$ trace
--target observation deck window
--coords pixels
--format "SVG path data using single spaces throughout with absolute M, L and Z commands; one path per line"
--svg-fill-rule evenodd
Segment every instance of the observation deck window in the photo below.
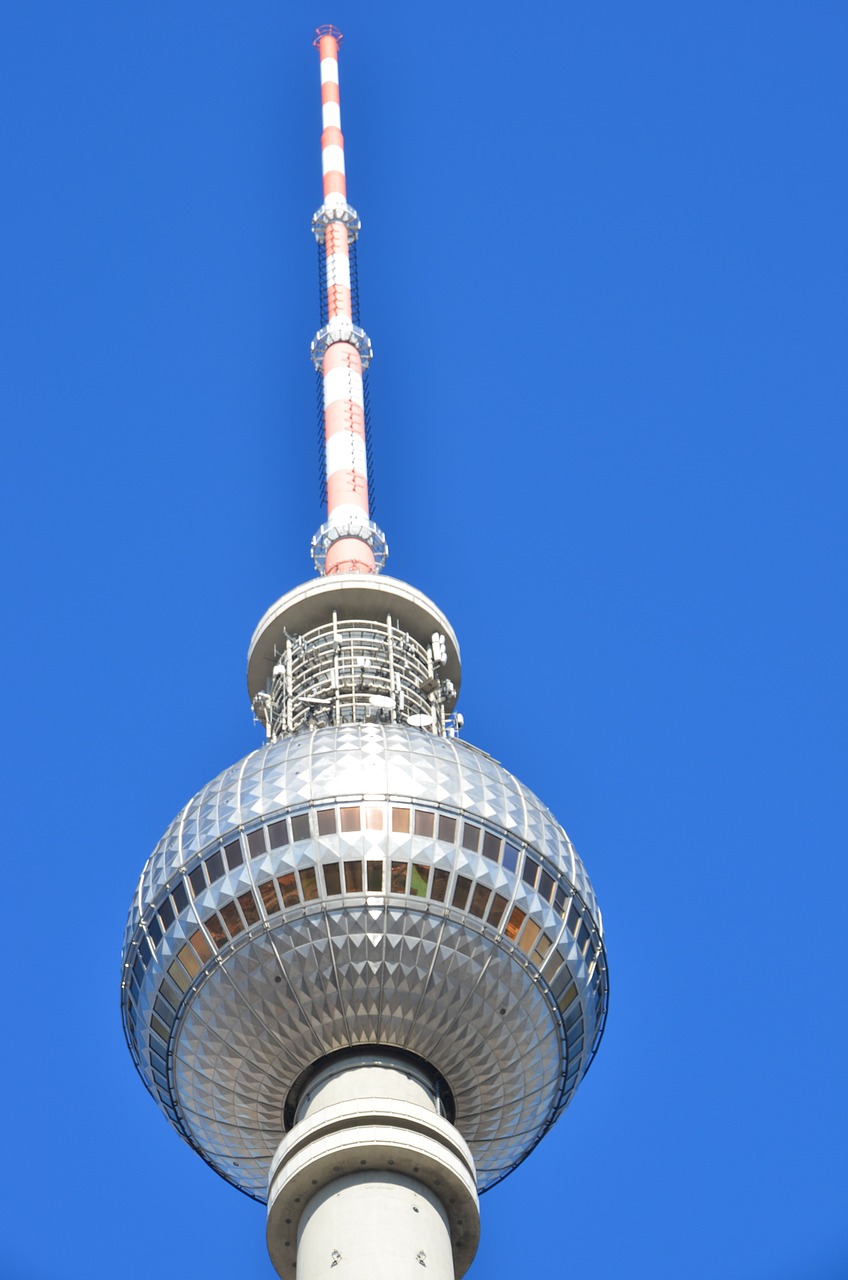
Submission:
M 438 828 L 438 840 L 453 844 L 455 843 L 456 835 L 456 819 L 440 814 Z
M 452 900 L 452 905 L 462 910 L 466 909 L 472 883 L 470 879 L 461 875 L 457 875 Z
M 247 839 L 249 855 L 253 858 L 263 855 L 267 852 L 266 846 L 265 831 L 265 827 L 261 827 L 256 830 L 248 834 Z
M 319 896 L 316 872 L 314 868 L 302 868 L 299 873 L 302 896 L 304 901 L 309 901 L 316 900 Z
M 414 834 L 432 838 L 434 833 L 434 821 L 435 815 L 429 811 L 416 809 L 414 815 Z
M 324 864 L 324 878 L 327 896 L 336 896 L 341 894 L 341 884 L 340 869 L 338 864 L 333 863 L 331 864 Z
M 280 903 L 276 891 L 274 881 L 265 881 L 258 886 L 266 914 L 270 916 L 280 911 Z
M 522 880 L 531 888 L 535 887 L 539 871 L 539 865 L 528 855 L 526 855 L 522 869 Z
M 303 813 L 292 816 L 291 821 L 291 834 L 292 842 L 297 842 L 311 838 L 310 837 L 309 813 Z
M 391 829 L 393 832 L 410 833 L 410 808 L 393 807 L 391 814 Z
M 407 862 L 392 861 L 391 866 L 391 876 L 390 880 L 391 892 L 401 894 L 406 894 L 406 887 L 408 866 Z
M 217 914 L 213 913 L 204 923 L 217 948 L 222 947 L 227 940 L 227 936 L 220 919 Z
M 345 861 L 344 865 L 345 885 L 345 889 L 347 893 L 358 893 L 362 892 L 362 865 L 361 861 Z
M 278 877 L 278 883 L 284 906 L 287 907 L 295 905 L 300 901 L 297 885 L 296 885 L 294 872 L 290 872 Z
M 505 897 L 499 894 L 495 894 L 490 908 L 488 920 L 489 925 L 494 928 L 498 927 L 503 917 L 508 901 Z
M 236 937 L 243 931 L 244 926 L 235 903 L 229 902 L 220 907 L 220 915 L 231 937 Z
M 383 884 L 383 865 L 381 861 L 367 861 L 367 886 L 369 892 L 382 892 Z
M 487 831 L 484 834 L 482 852 L 485 857 L 491 861 L 497 863 L 500 859 L 502 840 L 491 832 Z
M 268 825 L 268 833 L 271 850 L 287 846 L 289 843 L 289 834 L 286 818 Z
M 177 912 L 180 913 L 188 906 L 188 894 L 184 883 L 181 879 L 175 886 L 172 893 L 172 900 Z
M 227 866 L 230 871 L 243 864 L 243 857 L 241 849 L 240 841 L 237 839 L 225 845 L 224 852 Z
M 200 864 L 189 873 L 189 880 L 194 898 L 198 896 L 206 890 L 206 881 L 202 864 Z
M 260 913 L 252 892 L 248 891 L 239 896 L 238 900 L 245 922 L 249 926 L 258 922 L 260 918 Z
M 442 869 L 435 869 L 433 875 L 432 881 L 431 898 L 435 901 L 444 902 L 446 895 L 449 877 L 449 871 Z
M 413 864 L 412 868 L 410 884 L 410 894 L 414 896 L 419 896 L 426 897 L 427 893 L 430 873 L 430 867 L 423 864 Z
M 198 956 L 201 962 L 205 963 L 212 958 L 212 951 L 206 938 L 199 929 L 192 936 L 189 941 L 195 952 Z
M 471 852 L 477 852 L 480 841 L 480 828 L 466 821 L 463 825 L 462 847 Z
M 475 888 L 470 905 L 470 913 L 476 917 L 482 919 L 484 918 L 489 899 L 491 895 L 491 889 L 479 883 Z
M 217 850 L 204 860 L 208 879 L 210 886 L 223 876 L 223 863 L 220 850 Z
M 319 836 L 323 836 L 335 834 L 337 829 L 337 825 L 335 809 L 330 808 L 326 809 L 321 809 L 317 811 L 317 824 Z
M 525 918 L 526 913 L 516 906 L 512 912 L 507 923 L 505 931 L 507 938 L 512 941 L 515 941 Z
M 342 832 L 358 832 L 361 828 L 361 816 L 359 806 L 354 807 L 341 807 L 340 814 L 341 828 Z
M 519 854 L 517 849 L 506 843 L 503 848 L 502 861 L 502 865 L 509 871 L 515 872 L 517 867 Z

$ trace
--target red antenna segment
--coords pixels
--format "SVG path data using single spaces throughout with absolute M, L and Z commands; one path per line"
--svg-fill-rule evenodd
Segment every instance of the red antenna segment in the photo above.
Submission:
M 311 555 L 320 574 L 380 572 L 388 552 L 384 536 L 370 518 L 363 383 L 362 376 L 373 354 L 368 336 L 353 320 L 350 260 L 350 248 L 359 234 L 360 220 L 347 200 L 343 136 L 341 130 L 338 55 L 341 33 L 331 25 L 318 28 L 315 42 L 319 51 L 322 97 L 322 161 L 324 202 L 312 219 L 312 229 L 325 254 L 327 322 L 312 341 L 312 361 L 323 377 L 324 432 L 327 493 L 327 519 L 313 539 Z

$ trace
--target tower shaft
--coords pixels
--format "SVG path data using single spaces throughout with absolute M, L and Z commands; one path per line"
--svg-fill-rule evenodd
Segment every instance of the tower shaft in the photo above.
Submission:
M 465 1273 L 475 1254 L 480 1235 L 475 1165 L 465 1141 L 444 1115 L 437 1082 L 423 1063 L 414 1065 L 391 1051 L 360 1049 L 330 1059 L 301 1090 L 296 1102 L 295 1122 L 273 1158 L 269 1187 L 267 1239 L 271 1259 L 282 1280 L 323 1280 L 334 1265 L 347 1280 L 420 1280 L 422 1266 L 431 1280 L 454 1280 Z

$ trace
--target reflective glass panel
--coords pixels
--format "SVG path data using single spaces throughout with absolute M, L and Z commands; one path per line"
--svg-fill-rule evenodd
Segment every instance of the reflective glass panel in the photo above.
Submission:
M 195 952 L 203 963 L 207 962 L 211 958 L 213 954 L 208 941 L 201 931 L 197 930 L 192 936 L 189 941 Z
M 248 891 L 239 896 L 238 901 L 247 924 L 249 926 L 258 922 L 260 918 L 259 909 L 253 896 L 252 892 Z
M 410 884 L 410 895 L 427 897 L 427 892 L 430 870 L 429 866 L 421 864 L 413 864 L 412 868 Z
M 267 825 L 270 847 L 274 849 L 286 846 L 289 842 L 289 837 L 287 823 L 285 819 Z
M 166 899 L 162 904 L 159 910 L 159 917 L 164 930 L 167 930 L 173 922 L 174 918 L 174 912 L 170 900 Z
M 154 915 L 148 923 L 147 928 L 149 934 L 154 943 L 158 945 L 161 940 L 162 934 L 162 929 L 156 916 Z
M 449 876 L 449 871 L 441 869 L 436 869 L 433 874 L 433 881 L 430 895 L 433 900 L 443 902 L 445 899 Z
M 216 882 L 223 874 L 223 863 L 220 850 L 217 850 L 204 860 L 210 885 Z
M 206 881 L 202 864 L 193 869 L 189 875 L 189 880 L 193 894 L 196 897 L 206 889 Z
M 462 910 L 466 909 L 472 881 L 468 878 L 459 874 L 456 879 L 452 900 L 452 905 Z
M 172 893 L 172 897 L 175 908 L 178 913 L 184 911 L 188 904 L 188 895 L 187 890 L 183 881 L 179 881 L 175 886 Z
M 507 923 L 505 931 L 506 935 L 510 940 L 514 941 L 525 918 L 525 914 L 520 908 L 515 907 L 512 912 Z
M 392 831 L 404 833 L 410 832 L 410 820 L 411 816 L 409 808 L 393 807 L 391 813 L 391 827 Z
M 162 1022 L 170 1029 L 173 1025 L 175 1017 L 175 1012 L 160 995 L 156 1000 L 154 1004 L 154 1010 Z
M 539 870 L 539 866 L 528 854 L 525 858 L 522 870 L 522 878 L 525 883 L 532 888 L 535 886 Z
M 356 807 L 342 807 L 340 810 L 341 830 L 344 832 L 355 832 L 361 830 L 361 819 L 360 810 L 357 805 Z
M 500 923 L 507 905 L 507 899 L 499 894 L 495 894 L 489 913 L 488 922 L 491 926 L 497 928 Z
M 365 811 L 365 821 L 366 829 L 382 831 L 384 823 L 384 816 L 382 807 L 374 806 L 366 806 Z
M 540 895 L 550 903 L 553 892 L 554 886 L 554 881 L 548 872 L 542 870 L 538 887 Z
M 346 861 L 344 864 L 345 886 L 346 893 L 362 892 L 362 865 L 360 861 Z
M 225 941 L 227 941 L 227 934 L 224 933 L 224 926 L 220 921 L 216 915 L 210 915 L 208 920 L 203 920 L 216 947 L 223 947 Z
M 478 850 L 480 838 L 480 828 L 466 821 L 463 826 L 462 847 L 467 850 L 475 852 Z
M 434 833 L 434 813 L 422 810 L 416 810 L 414 818 L 414 830 L 415 834 L 427 837 L 432 837 Z
M 242 922 L 235 904 L 231 901 L 220 908 L 220 915 L 228 931 L 233 938 L 243 931 L 244 926 Z
M 247 838 L 249 854 L 252 858 L 260 856 L 266 852 L 265 828 L 259 828 L 248 834 Z
M 544 935 L 537 940 L 537 945 L 532 957 L 537 964 L 541 965 L 545 958 L 552 944 L 551 939 Z
M 409 865 L 405 862 L 392 861 L 391 866 L 391 890 L 393 893 L 404 894 L 406 890 L 407 866 Z
M 527 920 L 521 934 L 519 946 L 528 956 L 534 948 L 536 941 L 541 931 L 539 926 L 531 920 Z
M 336 814 L 333 808 L 317 810 L 317 818 L 318 832 L 319 836 L 333 834 L 337 831 Z
M 485 832 L 483 840 L 483 845 L 482 852 L 485 857 L 494 862 L 498 862 L 500 857 L 501 839 L 490 832 Z
M 170 978 L 182 992 L 186 991 L 190 984 L 190 977 L 176 958 L 168 968 L 168 973 Z
M 383 885 L 383 866 L 382 862 L 374 861 L 367 861 L 367 883 L 369 892 L 381 892 Z
M 274 914 L 280 910 L 280 904 L 276 892 L 275 886 L 273 881 L 266 881 L 258 886 L 265 910 L 268 915 Z
M 299 871 L 301 885 L 301 889 L 304 901 L 311 901 L 317 899 L 319 895 L 316 872 L 314 868 L 304 868 Z
M 438 828 L 438 839 L 450 843 L 454 843 L 456 836 L 456 821 L 452 818 L 440 814 Z
M 293 871 L 278 877 L 278 883 L 284 906 L 287 907 L 295 905 L 299 902 L 299 895 Z
M 226 862 L 228 869 L 232 870 L 243 863 L 243 857 L 241 849 L 240 841 L 237 839 L 225 845 L 224 851 Z
M 201 966 L 199 961 L 193 950 L 189 945 L 185 945 L 178 954 L 178 958 L 182 965 L 191 977 L 195 977 L 199 973 Z
M 335 896 L 341 894 L 341 886 L 340 869 L 338 864 L 334 864 L 327 863 L 323 868 L 326 891 L 328 896 Z
M 155 1014 L 151 1014 L 151 1027 L 166 1043 L 169 1035 L 168 1030 Z
M 309 816 L 308 812 L 293 816 L 291 819 L 291 833 L 293 842 L 309 839 L 310 835 Z
M 516 870 L 518 859 L 518 850 L 510 845 L 506 844 L 503 850 L 502 863 L 504 867 L 513 872 Z
M 475 889 L 471 900 L 470 909 L 471 914 L 480 919 L 484 917 L 491 891 L 485 886 L 478 884 Z

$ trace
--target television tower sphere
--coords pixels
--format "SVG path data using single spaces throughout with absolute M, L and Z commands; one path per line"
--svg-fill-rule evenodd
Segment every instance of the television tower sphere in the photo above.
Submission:
M 338 102 L 338 32 L 320 29 L 325 199 L 314 220 L 327 305 L 312 353 L 323 382 L 328 518 L 312 542 L 319 577 L 284 596 L 262 618 L 248 649 L 248 692 L 267 741 L 205 786 L 171 823 L 144 868 L 130 911 L 123 948 L 122 1015 L 131 1053 L 146 1086 L 178 1132 L 223 1178 L 268 1206 L 268 1246 L 279 1275 L 311 1280 L 343 1258 L 354 1278 L 399 1280 L 424 1263 L 439 1278 L 465 1273 L 480 1235 L 477 1196 L 520 1164 L 565 1109 L 597 1050 L 606 1014 L 608 983 L 600 913 L 584 867 L 563 829 L 542 802 L 494 758 L 459 738 L 460 652 L 451 624 L 427 597 L 403 582 L 378 574 L 388 549 L 368 510 L 362 371 L 372 348 L 357 319 L 350 267 L 360 222 L 346 201 Z

